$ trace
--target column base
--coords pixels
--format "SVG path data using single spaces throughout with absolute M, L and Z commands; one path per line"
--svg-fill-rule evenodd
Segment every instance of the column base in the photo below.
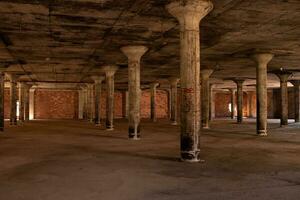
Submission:
M 181 151 L 181 161 L 185 162 L 194 163 L 204 161 L 200 159 L 200 154 L 199 156 L 200 151 Z
M 139 137 L 129 137 L 130 140 L 140 140 L 142 139 L 138 136 Z
M 177 125 L 179 124 L 175 121 L 171 122 L 171 125 Z
M 102 126 L 101 123 L 96 123 L 95 126 L 98 127 Z
M 135 127 L 129 126 L 128 130 L 129 138 L 129 139 L 138 140 L 140 139 L 140 126 L 138 125 Z
M 106 131 L 113 131 L 115 129 L 112 127 L 108 128 L 106 128 Z
M 257 130 L 257 135 L 260 136 L 267 136 L 267 131 L 265 130 Z

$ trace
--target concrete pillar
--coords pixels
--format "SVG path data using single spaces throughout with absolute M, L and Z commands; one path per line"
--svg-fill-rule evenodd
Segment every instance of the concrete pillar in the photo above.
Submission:
M 126 102 L 125 107 L 126 105 L 125 112 L 125 116 L 127 120 L 129 116 L 129 93 L 127 90 L 125 93 Z
M 151 113 L 151 120 L 154 122 L 156 122 L 157 118 L 156 113 L 156 101 L 155 103 L 156 97 L 156 89 L 159 85 L 159 83 L 153 83 L 150 85 L 151 101 L 151 109 L 150 107 Z
M 10 81 L 10 125 L 17 125 L 17 117 L 16 113 L 17 105 L 17 87 L 16 78 L 17 80 L 16 74 L 11 73 L 7 74 L 7 75 Z
M 25 121 L 29 121 L 30 117 L 30 105 L 29 92 L 32 85 L 30 84 L 24 84 L 24 119 Z
M 231 119 L 234 119 L 235 117 L 235 89 L 229 89 L 231 96 Z
M 83 119 L 86 120 L 88 120 L 88 115 L 89 117 L 88 112 L 89 114 L 88 109 L 88 90 L 87 85 L 86 85 L 82 87 L 84 99 L 83 115 Z
M 24 122 L 25 117 L 24 114 L 24 107 L 25 109 L 24 102 L 25 104 L 24 99 L 24 87 L 25 87 L 23 82 L 18 82 L 18 88 L 19 92 L 18 90 L 19 94 L 18 96 L 19 106 L 19 119 L 18 117 L 20 123 Z
M 114 128 L 113 122 L 114 118 L 114 76 L 117 70 L 118 70 L 118 66 L 112 65 L 108 66 L 105 66 L 103 69 L 106 75 L 106 91 L 107 95 L 106 102 L 106 130 L 113 130 Z
M 147 47 L 143 46 L 126 46 L 121 48 L 121 51 L 127 56 L 128 60 L 128 79 L 129 101 L 129 114 L 128 118 L 129 126 L 128 130 L 129 134 L 129 138 L 132 139 L 136 140 L 140 138 L 140 102 L 141 98 L 140 79 L 140 63 L 141 57 L 145 54 L 148 49 Z
M 32 120 L 35 118 L 35 114 L 33 113 L 35 113 L 34 108 L 35 110 L 35 99 L 34 101 L 35 95 L 35 90 L 34 88 L 30 88 L 29 91 L 29 119 Z
M 84 119 L 84 110 L 85 104 L 84 100 L 85 102 L 84 92 L 84 88 L 81 87 L 78 91 L 78 119 Z
M 300 122 L 300 100 L 299 102 L 300 96 L 300 80 L 294 80 L 290 82 L 293 84 L 294 88 L 294 105 L 295 113 L 294 120 L 295 118 L 295 123 Z
M 291 75 L 291 73 L 287 72 L 278 72 L 280 73 L 276 73 L 276 74 L 280 80 L 280 84 L 281 98 L 281 126 L 289 125 L 288 124 L 288 88 L 287 83 L 288 85 L 288 79 Z
M 200 75 L 201 73 L 201 101 L 202 119 L 202 128 L 207 129 L 209 129 L 209 121 L 210 103 L 210 89 L 209 78 L 210 76 L 213 72 L 213 70 L 209 69 L 202 69 Z
M 172 97 L 171 89 L 166 89 L 167 94 L 168 108 L 168 119 L 172 120 L 171 119 L 171 109 L 172 111 L 171 106 L 171 97 L 172 99 L 171 95 Z
M 177 107 L 178 103 L 177 102 L 177 90 L 179 79 L 174 77 L 172 78 L 169 79 L 169 80 L 171 88 L 171 97 L 170 102 L 171 106 L 170 104 L 171 110 L 170 117 L 171 123 L 172 125 L 176 125 L 178 124 L 177 121 L 177 109 L 178 111 Z
M 267 134 L 267 66 L 273 57 L 273 55 L 268 53 L 261 53 L 257 54 L 254 54 L 253 58 L 256 63 L 257 63 L 256 76 L 256 88 L 257 108 L 257 134 L 261 136 L 266 136 Z
M 101 124 L 101 88 L 102 82 L 104 79 L 104 77 L 102 76 L 94 76 L 90 77 L 94 80 L 94 92 L 93 90 L 93 86 L 90 85 L 89 87 L 91 100 L 91 105 L 93 102 L 93 106 L 91 106 L 91 111 L 89 112 L 93 113 L 92 109 L 93 109 L 94 106 L 94 114 L 92 114 L 93 118 L 93 120 L 92 120 L 95 124 L 96 126 L 100 126 Z M 91 93 L 96 93 L 93 95 L 91 95 Z M 95 99 L 92 101 L 93 97 Z
M 88 96 L 88 120 L 93 123 L 94 123 L 95 116 L 94 111 L 94 85 L 92 84 L 87 84 L 88 94 L 87 92 Z
M 243 119 L 243 84 L 245 80 L 240 80 L 241 79 L 237 80 L 234 80 L 234 81 L 237 85 L 237 123 L 242 123 Z
M 209 91 L 210 95 L 210 101 L 209 99 L 210 105 L 209 120 L 212 121 L 215 117 L 215 93 L 213 89 L 214 85 L 212 84 L 210 84 L 210 90 L 209 88 L 210 92 Z
M 180 27 L 180 69 L 181 91 L 181 160 L 189 162 L 198 162 L 200 158 L 200 124 L 201 120 L 200 91 L 200 37 L 199 24 L 202 18 L 212 10 L 213 4 L 207 0 L 187 0 L 185 1 L 174 1 L 167 5 L 167 10 L 179 21 Z
M 5 110 L 4 105 L 4 91 L 5 87 L 4 82 L 5 78 L 4 69 L 0 68 L 0 131 L 4 131 L 4 108 Z

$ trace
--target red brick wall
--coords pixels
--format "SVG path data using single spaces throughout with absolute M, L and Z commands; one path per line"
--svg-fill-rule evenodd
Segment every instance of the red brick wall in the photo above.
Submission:
M 220 93 L 216 93 L 215 96 L 215 116 L 218 117 L 230 117 L 231 115 L 231 113 L 229 109 L 229 105 L 231 102 L 231 93 L 229 92 L 222 92 Z M 249 102 L 252 99 L 252 100 L 254 99 L 250 97 L 252 96 L 244 92 L 243 95 L 243 115 L 244 117 L 248 117 L 250 113 Z M 236 106 L 237 106 L 236 101 L 236 99 L 235 100 L 235 109 L 237 109 Z M 236 95 L 235 93 L 235 99 L 236 97 Z
M 4 116 L 7 120 L 10 116 L 10 93 L 9 89 L 5 89 L 4 92 Z
M 157 118 L 167 118 L 168 114 L 168 95 L 166 91 L 160 90 L 158 88 L 157 92 L 156 97 L 155 103 L 156 101 L 156 112 Z M 142 91 L 141 100 L 141 118 L 150 118 L 150 104 L 151 100 L 150 97 L 150 91 L 148 90 L 144 90 L 146 91 Z
M 78 117 L 78 92 L 76 91 L 53 90 L 48 90 L 38 89 L 35 92 L 34 103 L 35 107 L 34 111 L 35 119 L 77 119 Z

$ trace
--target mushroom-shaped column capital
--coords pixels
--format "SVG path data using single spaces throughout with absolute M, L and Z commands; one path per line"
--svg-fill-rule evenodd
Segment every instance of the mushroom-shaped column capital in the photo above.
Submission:
M 107 77 L 108 75 L 109 77 L 114 75 L 119 68 L 117 65 L 105 65 L 107 66 L 103 66 L 102 69 L 104 71 Z
M 150 84 L 150 88 L 155 88 L 159 86 L 159 83 L 157 82 L 152 83 Z
M 103 76 L 98 76 L 95 75 L 91 76 L 91 79 L 96 83 L 100 83 L 106 78 Z M 89 85 L 90 84 L 86 85 L 89 86 Z
M 202 79 L 208 79 L 214 71 L 215 70 L 209 69 L 202 69 L 200 73 Z
M 269 53 L 257 53 L 253 55 L 253 58 L 256 63 L 257 61 L 257 64 L 267 66 L 267 64 L 271 61 L 274 56 L 273 54 Z
M 243 85 L 243 84 L 245 81 L 245 79 L 240 79 L 236 78 L 238 79 L 233 79 L 233 80 L 238 86 Z
M 290 72 L 278 72 L 274 74 L 280 79 L 280 82 L 284 83 L 288 81 L 289 77 L 293 74 Z
M 121 47 L 121 51 L 126 55 L 129 60 L 140 60 L 143 55 L 148 51 L 148 48 L 145 46 L 123 46 L 125 47 Z
M 183 1 L 181 0 L 177 0 L 171 3 L 167 5 L 166 4 L 166 8 L 170 14 L 177 18 L 180 24 L 181 28 L 181 29 L 194 30 L 199 30 L 199 24 L 202 18 L 206 16 L 213 8 L 213 3 L 209 0 L 187 0 Z

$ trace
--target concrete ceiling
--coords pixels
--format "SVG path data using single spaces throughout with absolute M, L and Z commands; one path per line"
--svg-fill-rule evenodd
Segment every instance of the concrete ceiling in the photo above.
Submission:
M 106 64 L 116 64 L 120 66 L 115 79 L 117 85 L 127 85 L 127 58 L 120 52 L 120 46 L 141 44 L 149 47 L 149 51 L 145 54 L 142 61 L 141 76 L 142 84 L 147 84 L 154 81 L 159 81 L 163 84 L 167 84 L 167 79 L 172 76 L 179 76 L 179 26 L 177 21 L 163 8 L 170 0 L 48 0 L 0 0 L 0 33 L 2 41 L 0 45 L 0 62 L 10 64 L 6 71 L 17 71 L 23 73 L 22 80 L 37 83 L 55 83 L 92 82 L 89 75 L 102 74 L 101 67 Z M 255 83 L 255 64 L 247 54 L 254 49 L 266 50 L 277 53 L 268 68 L 272 70 L 282 68 L 294 71 L 292 79 L 300 79 L 300 45 L 299 41 L 300 31 L 300 5 L 299 0 L 261 0 L 257 1 L 241 0 L 214 0 L 214 10 L 201 22 L 201 68 L 213 68 L 212 82 L 217 83 L 217 88 L 235 87 L 234 83 L 225 79 L 236 77 L 250 78 L 244 83 L 252 88 Z M 269 87 L 279 86 L 278 78 L 270 73 L 269 78 Z

